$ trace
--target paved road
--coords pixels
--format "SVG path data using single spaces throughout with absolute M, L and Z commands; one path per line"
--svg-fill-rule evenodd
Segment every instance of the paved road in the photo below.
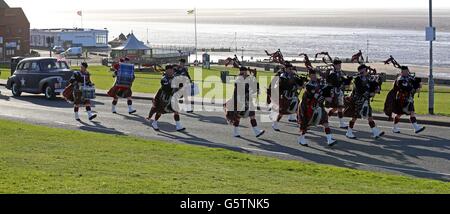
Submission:
M 135 106 L 139 113 L 135 116 L 128 116 L 126 108 L 126 104 L 123 99 L 118 105 L 119 115 L 110 114 L 110 104 L 111 100 L 105 97 L 97 97 L 95 110 L 100 114 L 95 123 L 74 121 L 71 106 L 61 99 L 50 101 L 45 100 L 42 96 L 30 95 L 25 94 L 18 98 L 11 97 L 11 93 L 1 86 L 0 105 L 0 118 L 4 118 L 61 128 L 100 132 L 111 134 L 139 136 L 150 139 L 160 139 L 195 145 L 224 148 L 242 152 L 277 157 L 283 159 L 306 161 L 352 168 L 377 171 L 384 171 L 412 176 L 450 181 L 450 127 L 428 126 L 425 132 L 417 136 L 413 134 L 409 124 L 401 124 L 402 134 L 394 135 L 390 132 L 390 122 L 377 122 L 380 127 L 388 134 L 380 140 L 372 140 L 368 125 L 364 122 L 356 125 L 358 141 L 345 139 L 345 130 L 333 129 L 336 138 L 340 143 L 331 149 L 326 146 L 323 132 L 321 128 L 313 128 L 307 137 L 310 141 L 310 148 L 300 147 L 296 142 L 298 130 L 295 124 L 285 122 L 281 123 L 282 133 L 272 132 L 270 123 L 259 123 L 268 132 L 260 139 L 256 139 L 253 135 L 248 121 L 242 121 L 242 139 L 235 139 L 231 137 L 231 127 L 227 125 L 222 112 L 202 112 L 182 115 L 181 119 L 188 131 L 184 133 L 176 132 L 171 115 L 163 115 L 160 124 L 161 132 L 156 132 L 151 129 L 145 118 L 151 105 L 151 101 L 141 100 L 135 100 Z M 332 126 L 338 126 L 337 121 L 334 117 L 331 121 Z M 85 113 L 81 111 L 82 121 L 87 121 Z

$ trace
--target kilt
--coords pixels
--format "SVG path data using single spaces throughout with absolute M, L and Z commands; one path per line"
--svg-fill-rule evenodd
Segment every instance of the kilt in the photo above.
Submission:
M 345 105 L 344 116 L 347 117 L 358 118 L 362 118 L 361 111 L 363 107 L 366 100 L 365 98 L 361 96 L 358 96 L 354 95 L 356 96 L 347 97 L 345 100 Z M 368 117 L 372 117 L 373 113 L 372 108 L 370 104 L 370 100 L 367 100 L 368 102 L 368 109 L 367 115 Z
M 300 106 L 298 115 L 299 119 L 300 127 L 301 130 L 307 130 L 310 125 L 310 122 L 314 114 L 313 102 L 316 102 L 313 100 L 302 100 L 301 106 Z M 318 106 L 321 107 L 321 117 L 319 123 L 321 125 L 328 123 L 328 115 L 323 107 L 324 106 Z
M 132 91 L 130 87 L 116 86 L 114 86 L 107 92 L 108 96 L 115 98 L 119 97 L 122 98 L 127 98 L 132 97 Z
M 345 93 L 341 90 L 340 89 L 337 91 L 333 89 L 333 93 L 332 100 L 331 102 L 326 101 L 325 106 L 325 107 L 330 108 L 343 108 L 345 107 L 344 103 L 345 103 L 344 99 L 345 99 L 344 94 Z
M 229 124 L 233 124 L 238 121 L 242 118 L 254 117 L 256 114 L 256 112 L 254 111 L 227 111 L 226 109 L 226 118 Z
M 173 109 L 171 104 L 172 96 L 167 94 L 160 89 L 157 93 L 155 97 L 152 102 L 153 104 L 153 108 L 155 109 L 157 113 L 164 114 L 174 113 L 175 111 Z
M 83 99 L 81 90 L 75 89 L 76 88 L 72 85 L 68 85 L 64 90 L 62 94 L 66 101 L 75 105 L 86 105 L 91 104 L 90 100 L 85 100 Z
M 255 111 L 251 111 L 250 108 L 248 110 L 242 109 L 239 110 L 244 110 L 246 111 L 242 111 L 232 110 L 234 109 L 233 104 L 234 104 L 233 99 L 231 99 L 226 103 L 224 104 L 225 116 L 227 120 L 230 124 L 234 124 L 234 123 L 239 121 L 242 118 L 254 117 L 256 114 L 256 112 Z
M 415 111 L 414 102 L 414 98 L 412 98 L 408 95 L 410 94 L 402 93 L 398 93 L 394 101 L 393 106 L 393 113 L 397 114 L 398 115 L 410 115 L 412 111 L 413 112 Z

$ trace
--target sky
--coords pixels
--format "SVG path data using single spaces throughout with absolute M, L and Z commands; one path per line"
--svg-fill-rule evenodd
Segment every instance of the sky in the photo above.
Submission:
M 125 1 L 113 0 L 5 0 L 9 5 L 15 7 L 20 7 L 24 8 L 26 12 L 49 11 L 54 10 L 80 10 L 123 9 L 187 9 L 195 7 L 200 8 L 314 8 L 318 9 L 322 8 L 326 9 L 335 8 L 391 8 L 397 9 L 402 8 L 428 8 L 428 0 L 245 0 L 176 0 L 129 0 Z M 434 8 L 450 8 L 450 0 L 433 0 Z

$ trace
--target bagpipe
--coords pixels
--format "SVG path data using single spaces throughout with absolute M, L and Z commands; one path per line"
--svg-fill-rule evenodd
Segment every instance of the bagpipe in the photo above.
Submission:
M 359 50 L 358 53 L 354 54 L 351 59 L 351 62 L 354 63 L 362 64 L 365 61 L 364 58 L 363 54 L 361 50 Z
M 422 86 L 422 79 L 417 77 L 416 77 L 415 73 L 411 73 L 408 68 L 409 76 L 411 79 L 412 87 L 413 89 L 409 95 L 404 95 L 400 96 L 402 101 L 397 100 L 399 88 L 396 84 L 394 86 L 388 94 L 385 101 L 384 112 L 389 118 L 389 120 L 392 120 L 392 115 L 395 111 L 395 113 L 403 113 L 410 114 L 412 110 L 413 112 L 414 94 L 419 91 L 418 97 L 420 97 L 420 89 Z M 391 64 L 396 68 L 399 69 L 407 69 L 407 67 L 399 64 L 392 55 L 384 62 L 386 65 Z
M 239 59 L 237 55 L 234 55 L 234 58 L 228 57 L 225 61 L 225 65 L 226 67 L 232 63 L 234 68 L 239 68 L 243 67 L 242 64 Z M 257 69 L 251 69 L 250 67 L 246 67 L 250 75 L 254 75 L 252 76 L 257 77 Z
M 314 69 L 312 65 L 312 63 L 309 58 L 309 57 L 306 53 L 303 53 L 299 54 L 299 56 L 303 56 L 304 57 L 304 61 L 305 67 L 308 69 L 306 70 L 313 69 Z
M 227 67 L 231 64 L 232 64 L 234 68 L 239 68 L 241 67 L 241 63 L 237 56 L 238 55 L 234 55 L 234 58 L 228 57 L 225 61 L 225 66 Z
M 420 89 L 422 86 L 422 79 L 415 76 L 417 75 L 414 73 L 409 72 L 409 75 L 412 79 L 413 77 L 412 85 L 413 83 L 413 88 L 416 90 Z M 403 66 L 400 65 L 395 59 L 392 55 L 383 63 L 387 65 L 391 64 L 396 68 L 401 69 Z M 420 93 L 419 96 L 420 98 Z
M 277 50 L 277 51 L 271 54 L 272 53 L 269 53 L 266 49 L 265 52 L 270 58 L 269 61 L 271 62 L 278 63 L 282 64 L 285 63 L 284 57 L 283 54 L 282 54 L 280 49 Z
M 293 70 L 296 71 L 292 74 L 290 78 L 295 82 L 295 84 L 301 87 L 308 81 L 308 77 L 307 74 L 300 74 L 295 66 L 294 68 L 293 66 Z M 285 61 L 279 64 L 285 66 L 290 62 Z
M 333 64 L 332 63 L 333 59 L 332 58 L 329 54 L 328 52 L 318 52 L 320 53 L 316 53 L 315 56 L 315 61 L 317 61 L 317 59 L 319 56 L 323 56 L 322 58 L 322 62 L 326 64 L 327 65 Z
M 386 78 L 384 73 L 378 73 L 376 69 L 371 67 L 372 66 L 366 66 L 367 68 L 368 73 L 369 91 L 370 94 L 374 93 L 376 94 L 380 94 L 381 92 L 381 88 L 384 81 L 385 83 Z M 361 65 L 365 64 L 364 63 L 364 59 L 363 54 L 361 50 L 360 50 L 355 54 L 353 55 L 351 61 L 352 63 L 356 63 L 356 62 Z M 372 97 L 372 101 L 373 99 L 375 97 Z
M 299 74 L 296 68 L 292 67 L 295 72 L 288 74 L 281 72 L 278 81 L 272 82 L 267 89 L 267 104 L 272 104 L 271 95 L 271 91 L 273 86 L 276 88 L 280 89 L 280 84 L 288 84 L 292 85 L 291 90 L 285 90 L 280 93 L 279 102 L 273 109 L 278 110 L 278 112 L 285 115 L 288 114 L 295 114 L 298 108 L 299 102 L 298 95 L 299 97 L 298 89 L 304 86 L 308 79 L 306 74 Z M 290 62 L 282 60 L 282 61 L 278 63 L 284 67 L 292 66 Z M 275 86 L 271 84 L 275 82 Z
M 315 61 L 317 61 L 318 57 L 321 56 L 322 56 L 321 60 L 325 65 L 320 66 L 316 66 L 316 70 L 320 72 L 320 76 L 322 77 L 322 80 L 326 80 L 326 79 L 331 72 L 331 71 L 335 69 L 333 63 L 332 64 L 333 60 L 331 56 L 330 56 L 328 52 L 320 52 L 315 54 Z

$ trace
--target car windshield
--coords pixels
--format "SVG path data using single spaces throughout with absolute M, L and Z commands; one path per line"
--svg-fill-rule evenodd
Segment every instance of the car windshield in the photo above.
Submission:
M 40 62 L 40 64 L 41 70 L 46 71 L 51 70 L 64 69 L 68 69 L 68 67 L 66 63 L 62 61 L 52 60 L 44 60 Z

